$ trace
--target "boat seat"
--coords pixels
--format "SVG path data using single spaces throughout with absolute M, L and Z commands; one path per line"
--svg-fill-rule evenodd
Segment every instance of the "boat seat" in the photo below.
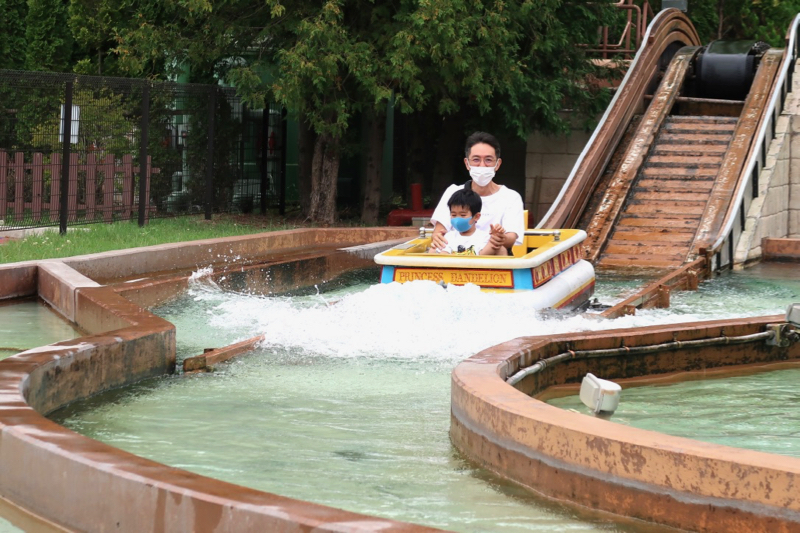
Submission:
M 523 240 L 523 244 L 519 245 L 512 246 L 512 255 L 515 257 L 522 257 L 531 251 L 532 249 L 528 248 L 527 243 L 528 238 L 524 236 Z M 525 226 L 525 230 L 529 229 L 528 210 L 524 210 L 523 214 L 524 218 Z

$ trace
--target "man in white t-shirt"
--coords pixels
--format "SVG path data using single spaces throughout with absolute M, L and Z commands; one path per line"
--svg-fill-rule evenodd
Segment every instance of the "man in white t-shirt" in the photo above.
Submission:
M 513 245 L 523 243 L 525 223 L 522 197 L 516 192 L 493 181 L 496 171 L 501 167 L 500 146 L 495 136 L 484 132 L 475 132 L 467 138 L 465 149 L 465 165 L 472 179 L 467 185 L 480 196 L 482 201 L 481 217 L 477 224 L 477 229 L 490 232 L 490 243 L 496 254 L 505 254 Z M 431 218 L 435 226 L 430 247 L 434 250 L 442 250 L 447 244 L 446 233 L 452 229 L 448 201 L 455 191 L 465 188 L 465 185 L 451 185 L 444 193 Z

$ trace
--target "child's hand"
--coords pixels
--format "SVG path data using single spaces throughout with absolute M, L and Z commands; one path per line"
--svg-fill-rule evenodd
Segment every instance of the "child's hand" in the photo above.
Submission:
M 505 231 L 503 227 L 499 224 L 491 224 L 490 227 L 490 243 L 495 251 L 504 245 L 504 241 Z

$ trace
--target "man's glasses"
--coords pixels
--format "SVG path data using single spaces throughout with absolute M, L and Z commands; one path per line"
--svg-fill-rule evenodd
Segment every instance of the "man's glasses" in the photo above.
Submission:
M 477 157 L 473 157 L 469 159 L 470 166 L 480 166 L 483 161 L 484 166 L 488 166 L 492 167 L 496 165 L 497 159 L 494 157 L 489 156 L 484 158 Z

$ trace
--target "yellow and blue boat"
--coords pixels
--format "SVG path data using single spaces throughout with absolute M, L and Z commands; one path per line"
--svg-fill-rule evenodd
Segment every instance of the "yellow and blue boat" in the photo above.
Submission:
M 532 291 L 538 308 L 577 309 L 586 305 L 594 292 L 595 274 L 593 266 L 583 258 L 580 244 L 586 237 L 586 232 L 576 229 L 526 230 L 523 244 L 513 247 L 513 256 L 483 256 L 429 253 L 431 229 L 421 228 L 419 237 L 396 246 L 375 256 L 375 262 L 382 266 L 381 283 L 402 283 L 419 280 L 428 280 L 445 285 L 464 285 L 472 283 L 487 291 L 506 292 Z

